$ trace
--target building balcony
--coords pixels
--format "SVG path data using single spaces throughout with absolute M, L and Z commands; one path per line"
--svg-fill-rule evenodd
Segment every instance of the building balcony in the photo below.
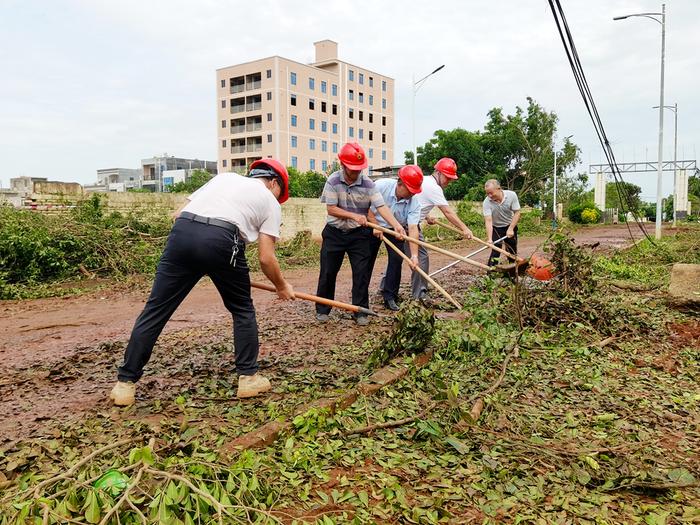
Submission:
M 254 82 L 250 82 L 245 85 L 246 86 L 246 90 L 251 90 L 260 89 L 261 87 L 261 81 L 256 81 Z
M 261 108 L 261 102 L 254 102 L 256 103 L 252 103 L 246 104 L 246 111 L 251 111 L 260 110 Z
M 245 131 L 245 126 L 241 125 L 237 126 L 231 126 L 230 129 L 231 130 L 230 133 L 233 134 L 244 133 Z
M 230 89 L 230 93 L 233 94 L 242 92 L 246 90 L 246 88 L 245 84 L 239 84 L 237 85 L 232 85 Z
M 231 153 L 234 154 L 241 153 L 245 153 L 246 149 L 245 145 L 241 145 L 239 146 L 232 146 L 231 149 Z
M 257 152 L 262 150 L 262 144 L 260 143 L 257 143 L 253 144 L 248 144 L 246 148 L 247 153 L 248 152 Z
M 246 110 L 245 105 L 241 104 L 243 105 L 231 106 L 231 113 L 234 114 L 241 113 L 245 111 Z
M 263 123 L 260 122 L 256 123 L 250 123 L 246 125 L 246 131 L 250 132 L 255 131 L 261 130 L 262 128 L 262 124 Z

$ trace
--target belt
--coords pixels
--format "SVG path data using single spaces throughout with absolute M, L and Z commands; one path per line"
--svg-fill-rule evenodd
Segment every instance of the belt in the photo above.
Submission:
M 205 224 L 219 227 L 230 231 L 234 233 L 238 233 L 240 229 L 236 225 L 230 222 L 224 220 L 208 217 L 202 216 L 188 212 L 182 211 L 178 218 L 186 219 L 191 221 Z

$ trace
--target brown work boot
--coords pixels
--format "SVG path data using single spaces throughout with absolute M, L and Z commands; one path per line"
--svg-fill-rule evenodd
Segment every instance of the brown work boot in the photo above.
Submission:
M 116 406 L 128 406 L 134 404 L 135 400 L 135 384 L 132 382 L 126 382 L 118 381 L 113 388 L 110 394 L 110 398 Z
M 239 377 L 237 395 L 238 398 L 246 398 L 253 397 L 270 390 L 271 388 L 271 383 L 267 378 L 258 373 L 251 375 L 240 375 Z

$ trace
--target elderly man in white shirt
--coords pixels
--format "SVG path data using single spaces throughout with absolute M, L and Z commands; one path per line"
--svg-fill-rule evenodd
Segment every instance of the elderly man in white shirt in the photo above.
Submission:
M 511 253 L 517 254 L 517 225 L 521 216 L 521 207 L 516 193 L 510 190 L 503 190 L 499 182 L 495 179 L 487 180 L 484 187 L 487 195 L 483 202 L 483 212 L 488 242 L 505 237 L 505 249 Z M 493 249 L 488 260 L 488 266 L 496 266 L 501 254 Z M 496 246 L 501 247 L 499 242 Z

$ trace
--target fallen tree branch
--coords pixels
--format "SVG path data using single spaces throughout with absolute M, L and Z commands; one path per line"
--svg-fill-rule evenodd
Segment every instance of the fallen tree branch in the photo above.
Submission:
M 114 506 L 109 509 L 104 518 L 100 521 L 99 525 L 106 525 L 113 514 L 118 511 L 121 506 L 127 501 L 129 501 L 128 498 L 131 492 L 138 484 L 144 472 L 147 468 L 147 465 L 142 465 L 140 469 L 138 470 L 134 479 L 124 491 L 121 497 Z
M 363 427 L 343 432 L 342 435 L 347 436 L 369 433 L 375 430 L 399 427 L 413 422 L 424 417 L 429 412 L 435 408 L 438 404 L 438 402 L 432 402 L 419 413 L 413 416 L 399 420 L 370 425 Z

